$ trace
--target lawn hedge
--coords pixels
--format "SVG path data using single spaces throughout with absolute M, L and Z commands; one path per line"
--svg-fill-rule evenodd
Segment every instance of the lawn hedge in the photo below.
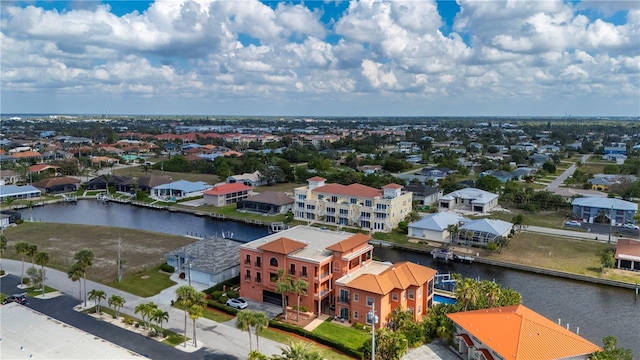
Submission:
M 353 357 L 357 359 L 362 359 L 362 353 L 361 349 L 353 349 L 348 347 L 341 343 L 337 343 L 299 327 L 297 326 L 275 320 L 269 320 L 269 326 L 274 328 L 295 334 L 319 343 L 326 346 L 333 348 L 349 356 Z
M 225 281 L 224 281 L 209 288 L 204 290 L 203 292 L 207 294 L 210 294 L 215 291 L 222 291 L 224 286 L 225 286 L 226 284 L 227 288 L 231 288 L 232 286 L 240 284 L 240 276 L 238 276 Z
M 221 304 L 216 300 L 209 300 L 207 303 L 209 307 L 222 311 L 230 315 L 235 316 L 237 315 L 238 310 L 236 309 L 223 304 Z

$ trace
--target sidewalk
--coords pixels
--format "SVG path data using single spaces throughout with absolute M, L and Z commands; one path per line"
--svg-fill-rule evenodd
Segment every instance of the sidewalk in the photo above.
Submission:
M 225 354 L 238 359 L 245 359 L 250 351 L 247 342 L 248 334 L 224 323 L 220 323 L 204 318 L 197 319 L 196 325 L 198 342 L 203 344 L 203 347 L 213 350 L 217 354 Z M 139 318 L 139 314 L 135 314 L 134 310 L 137 305 L 152 301 L 162 309 L 169 313 L 169 320 L 163 327 L 182 335 L 184 331 L 184 314 L 182 310 L 171 307 L 171 300 L 175 300 L 175 291 L 179 286 L 188 285 L 188 281 L 178 279 L 177 284 L 152 297 L 144 298 L 127 293 L 93 281 L 87 280 L 87 290 L 96 289 L 105 291 L 107 299 L 114 294 L 121 296 L 126 300 L 126 304 L 120 311 L 125 314 Z M 69 279 L 66 273 L 46 267 L 46 284 L 70 296 L 77 298 L 79 293 L 79 284 Z M 262 337 L 259 342 L 260 346 L 260 352 L 268 356 L 281 353 L 282 344 Z M 8 273 L 20 276 L 21 272 L 21 261 L 11 260 L 2 258 L 2 267 Z M 193 337 L 192 320 L 187 317 L 187 337 Z M 204 290 L 205 285 L 192 282 L 192 286 L 199 290 Z M 93 301 L 87 301 L 87 307 L 94 306 Z M 31 264 L 25 262 L 25 271 Z M 107 305 L 105 299 L 103 306 Z

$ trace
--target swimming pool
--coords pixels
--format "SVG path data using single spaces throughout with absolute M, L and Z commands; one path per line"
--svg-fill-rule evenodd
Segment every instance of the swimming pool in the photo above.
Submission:
M 456 304 L 456 299 L 436 294 L 434 294 L 433 301 L 437 303 L 454 304 Z

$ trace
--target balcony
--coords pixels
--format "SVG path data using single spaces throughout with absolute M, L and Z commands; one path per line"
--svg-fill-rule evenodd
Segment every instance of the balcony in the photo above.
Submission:
M 251 276 L 249 275 L 250 276 L 246 276 L 244 277 L 245 281 L 251 281 Z
M 321 298 L 326 295 L 332 290 L 329 289 L 325 289 L 323 290 L 319 293 L 319 297 Z
M 262 263 L 260 261 L 256 261 L 255 263 L 255 267 L 262 267 Z
M 255 283 L 259 284 L 261 283 L 261 279 L 260 277 L 256 277 L 255 279 Z
M 296 275 L 296 271 L 294 269 L 290 269 L 288 273 L 293 276 L 294 276 Z
M 347 304 L 347 305 L 350 304 L 350 299 L 346 297 L 338 297 L 337 300 L 338 303 Z
M 306 272 L 302 272 L 300 276 L 304 278 L 308 278 L 308 273 Z
M 245 259 L 244 263 L 245 265 L 249 265 L 251 264 L 251 260 L 249 259 Z

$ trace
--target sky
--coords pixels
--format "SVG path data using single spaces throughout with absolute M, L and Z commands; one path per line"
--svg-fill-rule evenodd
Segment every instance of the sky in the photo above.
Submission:
M 146 1 L 1 1 L 0 6 L 0 109 L 1 113 L 226 115 L 317 116 L 640 116 L 640 1 L 469 0 L 359 1 L 256 1 L 168 0 Z

